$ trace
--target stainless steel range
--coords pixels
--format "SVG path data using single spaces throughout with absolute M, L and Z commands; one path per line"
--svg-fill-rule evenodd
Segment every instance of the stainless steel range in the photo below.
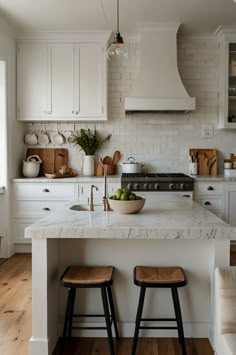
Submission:
M 121 179 L 121 188 L 127 188 L 133 191 L 143 191 L 150 192 L 154 191 L 167 192 L 192 192 L 194 189 L 194 179 L 187 175 L 180 173 L 151 173 L 143 174 L 145 173 L 131 174 L 123 173 Z

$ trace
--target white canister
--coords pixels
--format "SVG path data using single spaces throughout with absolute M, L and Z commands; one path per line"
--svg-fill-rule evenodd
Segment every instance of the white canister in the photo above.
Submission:
M 88 176 L 94 176 L 94 155 L 87 155 L 83 156 L 83 175 Z
M 196 162 L 192 162 L 194 163 L 190 163 L 189 166 L 189 174 L 192 175 L 197 175 L 198 173 L 198 163 Z
M 232 169 L 232 162 L 224 162 L 224 169 Z

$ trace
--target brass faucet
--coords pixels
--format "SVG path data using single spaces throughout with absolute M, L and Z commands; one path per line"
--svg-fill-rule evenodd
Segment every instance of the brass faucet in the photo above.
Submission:
M 110 207 L 107 196 L 107 165 L 104 164 L 103 166 L 104 168 L 104 194 L 103 201 L 104 211 L 110 211 Z
M 89 211 L 94 211 L 94 207 L 93 196 L 93 188 L 97 189 L 95 190 L 98 191 L 98 187 L 94 186 L 96 185 L 91 185 L 90 189 L 90 193 L 89 206 Z

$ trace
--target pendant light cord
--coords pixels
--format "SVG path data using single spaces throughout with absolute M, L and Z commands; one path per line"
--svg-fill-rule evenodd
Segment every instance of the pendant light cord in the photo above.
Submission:
M 117 31 L 119 34 L 119 0 L 117 0 Z
M 106 13 L 104 7 L 103 0 L 101 0 L 101 5 L 102 9 L 106 24 L 108 25 L 108 23 Z

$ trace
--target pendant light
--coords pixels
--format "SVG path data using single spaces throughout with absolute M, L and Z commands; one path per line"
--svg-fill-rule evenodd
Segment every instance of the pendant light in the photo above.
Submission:
M 113 57 L 122 58 L 120 57 L 127 58 L 128 56 L 128 51 L 124 44 L 123 39 L 119 31 L 119 0 L 117 0 L 117 28 L 115 36 L 113 42 L 110 46 L 107 51 L 107 57 L 110 61 Z

